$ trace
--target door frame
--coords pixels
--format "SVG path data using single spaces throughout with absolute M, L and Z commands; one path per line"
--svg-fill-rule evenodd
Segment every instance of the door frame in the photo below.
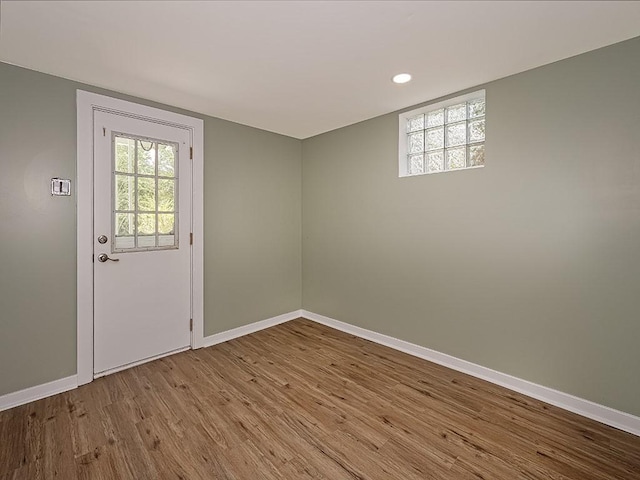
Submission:
M 94 380 L 94 337 L 93 216 L 93 189 L 94 147 L 93 134 L 94 112 L 101 111 L 131 117 L 184 129 L 189 131 L 193 150 L 192 166 L 192 195 L 191 230 L 193 234 L 193 244 L 191 248 L 191 310 L 193 321 L 193 328 L 190 345 L 192 349 L 200 348 L 203 344 L 204 332 L 204 252 L 203 248 L 204 228 L 204 179 L 203 175 L 204 153 L 204 122 L 200 119 L 81 90 L 77 90 L 77 150 L 76 169 L 77 247 L 77 379 L 79 386 Z

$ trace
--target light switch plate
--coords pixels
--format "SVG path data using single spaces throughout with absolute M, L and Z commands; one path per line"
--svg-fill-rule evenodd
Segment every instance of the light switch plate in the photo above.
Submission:
M 51 181 L 51 196 L 70 196 L 71 194 L 70 179 L 52 178 Z

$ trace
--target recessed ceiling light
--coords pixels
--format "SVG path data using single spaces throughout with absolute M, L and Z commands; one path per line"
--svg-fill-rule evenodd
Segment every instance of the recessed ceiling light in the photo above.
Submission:
M 410 74 L 406 73 L 401 73 L 396 75 L 392 78 L 393 82 L 399 84 L 403 84 L 409 82 L 412 78 Z

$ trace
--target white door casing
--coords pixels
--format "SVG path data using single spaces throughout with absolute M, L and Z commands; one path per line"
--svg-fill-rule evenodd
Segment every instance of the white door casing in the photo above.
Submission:
M 203 331 L 203 121 L 198 119 L 79 90 L 77 94 L 78 118 L 78 156 L 77 161 L 78 259 L 77 316 L 78 338 L 78 384 L 84 384 L 93 380 L 95 373 L 118 369 L 118 365 L 134 363 L 188 346 L 196 349 L 202 345 Z M 107 189 L 111 196 L 112 159 L 110 151 L 113 138 L 109 131 L 110 121 L 119 121 L 115 131 L 128 133 L 142 137 L 180 142 L 180 154 L 188 154 L 191 145 L 193 158 L 180 164 L 178 176 L 180 184 L 179 192 L 189 191 L 181 183 L 191 183 L 191 195 L 179 200 L 179 209 L 187 215 L 179 215 L 179 249 L 144 252 L 113 253 L 111 246 L 111 202 L 94 202 L 94 197 L 103 198 Z M 136 298 L 152 296 L 153 302 L 171 292 L 189 300 L 176 302 L 158 309 L 166 310 L 166 319 L 180 317 L 184 329 L 173 331 L 165 325 L 157 325 L 158 311 L 151 315 L 155 306 L 146 306 L 133 323 L 127 312 L 141 307 L 131 303 Z M 157 272 L 156 278 L 163 280 L 159 285 L 132 279 L 136 272 L 152 271 L 165 267 L 164 273 Z M 94 158 L 94 145 L 97 152 L 108 151 L 108 185 L 93 178 L 104 178 L 104 163 L 96 164 L 101 153 Z M 94 346 L 94 333 L 102 338 L 104 334 L 116 338 L 118 349 L 101 346 L 99 338 Z M 94 254 L 106 253 L 120 262 L 93 262 Z M 104 233 L 109 239 L 108 244 L 98 244 L 97 237 Z M 166 275 L 170 270 L 175 280 L 173 286 L 168 285 Z M 137 296 L 126 292 L 126 287 L 135 287 Z M 184 251 L 189 255 L 186 262 L 178 260 Z M 189 318 L 193 318 L 193 332 L 189 335 Z M 193 233 L 193 246 L 189 246 L 189 233 Z M 191 207 L 189 212 L 182 209 L 186 205 Z M 97 322 L 94 329 L 94 309 Z M 106 323 L 100 319 L 112 319 Z
M 94 118 L 94 376 L 99 376 L 148 359 L 184 349 L 190 345 L 190 269 L 191 195 L 190 136 L 188 130 L 106 112 L 96 112 Z M 174 247 L 117 248 L 115 241 L 114 191 L 116 178 L 128 187 L 124 198 L 128 209 L 135 209 L 136 190 L 141 191 L 139 183 L 147 181 L 149 185 L 165 182 L 175 183 L 175 213 L 164 217 L 175 217 L 173 237 L 178 242 Z M 140 139 L 154 139 L 174 148 L 177 180 L 140 177 L 114 173 L 116 139 L 132 138 L 134 147 L 129 149 L 130 167 L 134 167 L 137 148 L 140 164 L 144 158 L 143 146 L 148 145 L 153 160 L 156 155 L 156 142 L 141 142 Z M 119 215 L 132 224 L 130 228 L 135 232 L 135 215 L 126 213 Z M 156 241 L 156 234 L 139 238 Z M 135 237 L 119 237 L 119 240 L 135 240 Z M 107 255 L 107 260 L 99 262 L 99 255 Z M 157 215 L 137 214 L 152 219 Z

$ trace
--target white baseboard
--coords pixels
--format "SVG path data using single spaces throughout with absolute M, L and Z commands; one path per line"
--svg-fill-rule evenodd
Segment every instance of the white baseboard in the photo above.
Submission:
M 543 386 L 506 374 L 421 346 L 330 318 L 325 316 L 302 310 L 301 316 L 310 320 L 403 352 L 473 376 L 504 387 L 616 428 L 640 436 L 640 417 L 623 412 L 562 392 Z
M 74 375 L 53 381 L 0 396 L 0 411 L 6 410 L 12 408 L 34 401 L 60 393 L 77 388 L 77 375 Z
M 47 397 L 70 390 L 74 389 L 78 387 L 78 380 L 77 375 L 68 377 L 57 380 L 0 396 L 0 411 L 5 410 Z M 199 347 L 205 347 L 214 345 L 220 343 L 286 322 L 298 318 L 302 316 L 302 309 L 291 312 L 267 319 L 210 336 L 204 337 L 200 343 Z M 100 376 L 134 366 L 134 363 L 129 365 L 106 372 L 99 375 Z M 151 359 L 146 359 L 135 364 L 143 363 Z M 163 354 L 159 358 L 167 355 Z
M 493 383 L 630 433 L 640 436 L 640 417 L 616 410 L 590 401 L 503 373 L 421 346 L 304 310 L 298 310 L 213 335 L 204 338 L 201 347 L 207 347 L 252 333 L 301 317 L 409 354 Z M 77 374 L 68 377 L 0 396 L 0 411 L 5 410 L 60 393 L 77 388 Z
M 212 335 L 204 337 L 200 345 L 202 347 L 209 347 L 221 343 L 246 335 L 283 323 L 302 317 L 302 310 L 297 310 L 292 312 L 287 313 L 239 327 Z

